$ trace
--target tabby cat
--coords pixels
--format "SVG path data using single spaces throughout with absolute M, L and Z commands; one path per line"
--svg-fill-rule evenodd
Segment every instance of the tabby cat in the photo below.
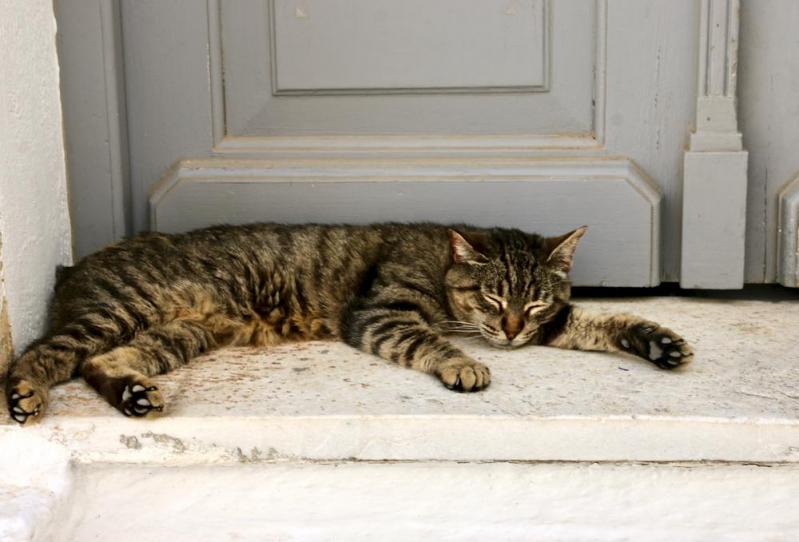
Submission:
M 63 271 L 55 290 L 50 334 L 34 343 L 11 364 L 6 382 L 6 397 L 12 418 L 22 424 L 37 420 L 46 412 L 49 387 L 79 374 L 111 404 L 126 415 L 140 417 L 162 412 L 166 405 L 151 376 L 167 372 L 208 351 L 228 345 L 269 345 L 284 341 L 335 338 L 397 364 L 435 375 L 449 389 L 473 393 L 490 385 L 490 370 L 445 339 L 446 332 L 480 333 L 492 346 L 513 348 L 529 343 L 572 349 L 630 352 L 668 370 L 690 361 L 693 352 L 682 338 L 660 325 L 630 315 L 592 316 L 571 305 L 569 275 L 576 246 L 586 227 L 552 239 L 511 229 L 423 224 L 382 224 L 367 226 L 258 224 L 241 226 L 217 226 L 178 235 L 150 233 L 108 247 Z

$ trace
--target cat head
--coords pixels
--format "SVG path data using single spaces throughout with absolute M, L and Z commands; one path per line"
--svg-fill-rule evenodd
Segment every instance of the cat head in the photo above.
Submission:
M 580 239 L 588 228 L 584 226 L 561 236 L 548 238 L 513 230 L 500 229 L 477 232 L 448 230 L 453 263 L 446 275 L 445 282 L 449 303 L 456 320 L 462 323 L 460 329 L 478 331 L 492 346 L 517 347 L 529 342 L 538 333 L 541 326 L 555 317 L 558 311 L 569 299 L 571 291 L 568 274 L 571 269 L 574 253 Z

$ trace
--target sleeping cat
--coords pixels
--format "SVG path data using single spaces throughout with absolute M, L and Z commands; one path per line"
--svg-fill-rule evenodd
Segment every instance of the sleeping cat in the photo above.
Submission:
M 449 332 L 478 334 L 495 347 L 516 347 L 530 343 L 572 349 L 630 352 L 668 370 L 691 361 L 693 352 L 681 337 L 659 325 L 630 315 L 592 316 L 571 305 L 569 275 L 576 246 L 586 227 L 552 239 L 511 229 L 413 224 L 346 226 L 256 224 L 243 226 L 216 226 L 180 235 L 146 234 L 108 247 L 64 271 L 55 289 L 50 332 L 12 362 L 5 387 L 10 414 L 19 424 L 38 420 L 46 410 L 49 387 L 79 374 L 111 404 L 126 415 L 139 417 L 160 413 L 166 405 L 151 376 L 167 372 L 208 351 L 228 345 L 264 346 L 285 341 L 334 338 L 397 364 L 434 375 L 449 389 L 473 393 L 490 385 L 490 370 L 444 338 Z

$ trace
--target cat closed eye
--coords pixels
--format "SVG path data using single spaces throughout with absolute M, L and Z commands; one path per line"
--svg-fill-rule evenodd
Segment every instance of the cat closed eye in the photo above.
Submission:
M 499 312 L 504 311 L 507 306 L 507 302 L 503 299 L 489 294 L 483 294 L 484 299 L 490 303 L 494 309 Z
M 545 302 L 534 302 L 526 305 L 525 308 L 525 313 L 528 317 L 542 311 L 549 305 Z

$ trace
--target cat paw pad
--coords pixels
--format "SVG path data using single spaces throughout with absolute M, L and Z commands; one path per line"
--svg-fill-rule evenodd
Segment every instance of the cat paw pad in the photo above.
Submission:
M 143 417 L 160 413 L 164 411 L 164 402 L 158 387 L 148 382 L 133 381 L 127 384 L 123 390 L 122 397 L 122 401 L 119 408 L 126 416 L 133 417 Z
M 684 339 L 669 329 L 664 327 L 650 324 L 642 324 L 632 328 L 629 338 L 622 338 L 621 343 L 622 348 L 648 360 L 663 369 L 672 369 L 691 362 L 693 358 L 693 351 Z
M 491 378 L 489 368 L 480 363 L 472 361 L 459 361 L 446 364 L 437 370 L 438 376 L 444 386 L 451 390 L 463 392 L 471 392 L 478 391 L 487 387 L 490 383 Z
M 7 401 L 10 417 L 19 423 L 24 424 L 31 423 L 39 419 L 43 414 L 46 407 L 46 392 L 36 387 L 31 383 L 22 379 L 15 384 L 8 387 L 7 392 Z

